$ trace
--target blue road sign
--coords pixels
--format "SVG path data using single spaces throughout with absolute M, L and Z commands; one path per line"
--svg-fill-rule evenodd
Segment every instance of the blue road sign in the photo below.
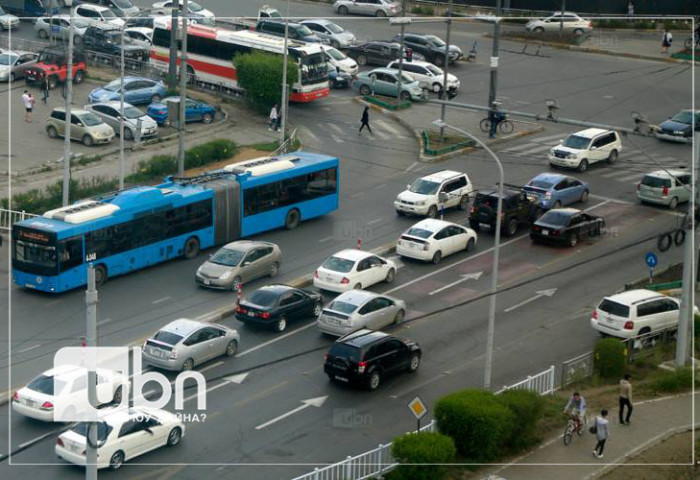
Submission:
M 657 265 L 658 261 L 657 255 L 656 254 L 652 252 L 648 252 L 645 257 L 646 263 L 648 267 L 653 268 Z

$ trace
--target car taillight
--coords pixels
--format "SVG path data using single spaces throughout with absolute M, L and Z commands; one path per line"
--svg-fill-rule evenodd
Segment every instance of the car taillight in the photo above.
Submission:
M 662 194 L 664 196 L 668 196 L 669 192 L 669 188 L 667 187 L 663 187 Z
M 471 213 L 476 213 L 477 211 L 477 209 L 474 205 L 471 209 Z
M 366 362 L 362 361 L 358 363 L 357 369 L 358 373 L 362 373 L 364 372 L 367 365 L 366 366 Z
M 240 306 L 237 306 L 236 311 L 236 313 L 246 314 L 247 312 L 248 311 Z
M 61 438 L 59 437 L 57 440 L 57 445 L 63 447 L 64 445 L 64 444 Z
M 634 328 L 634 322 L 630 321 L 627 321 L 624 326 L 623 328 L 626 330 L 633 330 Z
M 327 362 L 329 359 L 329 354 L 327 353 L 325 354 L 324 355 L 324 362 Z
M 340 283 L 343 284 L 349 284 L 350 282 L 350 281 L 347 277 L 343 277 L 343 278 Z
M 47 401 L 46 401 L 41 405 L 41 409 L 46 410 L 50 410 L 54 408 L 53 404 L 51 402 Z
M 551 193 L 552 192 L 546 192 L 545 197 L 546 200 L 550 200 L 552 196 Z
M 315 271 L 314 274 L 314 278 L 319 278 L 318 271 Z
M 535 232 L 540 230 L 540 227 L 536 225 L 532 225 L 532 231 L 536 231 Z
M 598 316 L 597 309 L 592 312 L 592 318 L 596 320 L 598 319 Z
M 263 312 L 259 314 L 260 317 L 264 319 L 269 319 L 270 317 L 270 313 L 268 312 Z
M 12 398 L 14 402 L 15 401 L 19 401 L 20 398 L 18 392 L 15 392 Z
M 553 230 L 552 233 L 553 236 L 558 236 L 560 235 L 560 231 L 558 230 Z

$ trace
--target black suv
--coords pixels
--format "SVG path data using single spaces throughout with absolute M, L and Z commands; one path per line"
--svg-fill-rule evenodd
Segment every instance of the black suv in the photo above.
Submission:
M 83 37 L 83 41 L 82 48 L 86 51 L 109 55 L 115 57 L 120 57 L 122 45 L 121 42 L 122 38 L 120 29 L 113 26 L 92 25 L 87 28 Z M 136 44 L 126 35 L 123 44 L 125 61 L 130 62 L 138 61 L 147 62 L 149 59 L 150 53 L 148 49 L 140 45 Z
M 425 57 L 427 61 L 437 65 L 444 65 L 446 43 L 441 39 L 434 35 L 430 35 L 406 33 L 404 36 L 404 45 L 411 48 L 415 52 L 420 54 Z M 448 59 L 451 65 L 463 56 L 461 49 L 454 45 L 449 45 Z M 401 43 L 401 34 L 394 36 L 393 42 Z
M 369 65 L 378 65 L 384 67 L 390 62 L 399 59 L 400 44 L 392 42 L 380 41 L 371 41 L 363 44 L 350 46 L 347 50 L 347 55 L 357 61 L 360 66 Z M 408 60 L 408 58 L 419 60 L 423 58 L 413 55 L 410 49 L 404 47 L 404 59 Z
M 507 236 L 515 236 L 520 225 L 532 223 L 541 213 L 537 206 L 537 199 L 528 195 L 522 188 L 514 185 L 504 185 L 502 204 L 502 233 Z M 478 231 L 481 225 L 487 224 L 493 232 L 495 230 L 498 198 L 498 186 L 493 188 L 477 191 L 470 213 L 469 224 L 472 229 Z
M 403 371 L 414 372 L 419 368 L 422 353 L 418 344 L 414 341 L 401 339 L 383 332 L 363 329 L 340 338 L 331 347 L 325 357 L 324 370 L 331 381 L 337 381 L 354 384 L 360 384 L 371 390 L 376 390 L 385 376 Z

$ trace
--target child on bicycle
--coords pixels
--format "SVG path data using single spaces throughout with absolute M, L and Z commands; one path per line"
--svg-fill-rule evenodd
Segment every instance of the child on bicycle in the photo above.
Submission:
M 578 425 L 579 430 L 584 422 L 586 411 L 587 404 L 585 398 L 581 396 L 579 392 L 574 392 L 572 396 L 569 399 L 564 409 L 565 415 L 571 408 L 571 414 L 576 418 Z

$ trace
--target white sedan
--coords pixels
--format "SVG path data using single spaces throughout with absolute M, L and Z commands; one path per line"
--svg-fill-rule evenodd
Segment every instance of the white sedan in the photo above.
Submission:
M 214 25 L 215 16 L 213 12 L 205 8 L 193 1 L 188 1 L 188 10 L 190 14 L 190 21 L 207 25 Z M 167 15 L 171 15 L 171 9 L 179 4 L 181 9 L 183 2 L 182 0 L 166 0 L 168 1 L 159 2 L 152 4 L 152 13 Z
M 314 273 L 313 285 L 320 289 L 335 292 L 343 292 L 353 289 L 362 289 L 383 281 L 390 284 L 394 279 L 397 269 L 396 264 L 390 260 L 382 258 L 369 252 L 353 249 L 346 249 L 328 258 Z
M 73 417 L 80 412 L 80 408 L 90 408 L 87 402 L 87 370 L 81 367 L 69 365 L 65 365 L 47 371 L 36 377 L 24 387 L 15 392 L 12 398 L 12 409 L 17 413 L 38 420 L 53 422 L 56 404 L 60 397 L 61 406 L 68 406 L 58 410 L 59 414 L 63 414 L 67 417 Z M 121 373 L 100 368 L 96 369 L 98 383 L 97 388 L 97 400 L 103 404 L 121 404 L 122 397 L 125 393 L 123 385 L 128 385 L 128 379 Z
M 460 251 L 471 251 L 476 247 L 477 235 L 475 231 L 469 228 L 453 223 L 435 219 L 426 219 L 417 223 L 402 234 L 397 243 L 396 250 L 398 255 L 426 261 L 431 261 L 436 264 L 444 257 Z
M 174 446 L 179 443 L 185 432 L 184 424 L 176 415 L 164 410 L 140 407 L 125 409 L 120 408 L 107 411 L 98 423 L 98 436 L 97 460 L 98 468 L 118 469 L 124 462 L 163 446 Z M 73 464 L 84 466 L 86 462 L 86 449 L 87 423 L 81 422 L 59 436 L 55 448 L 55 453 L 61 458 Z

